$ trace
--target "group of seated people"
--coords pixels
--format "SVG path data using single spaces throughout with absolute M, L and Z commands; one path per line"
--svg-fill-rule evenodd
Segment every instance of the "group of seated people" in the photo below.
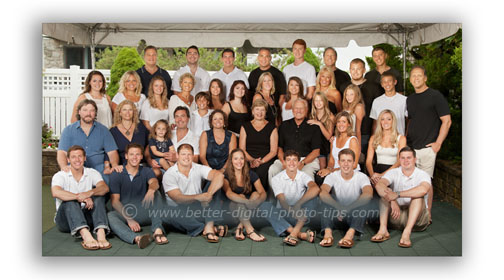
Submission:
M 383 49 L 372 50 L 377 67 L 364 76 L 365 64 L 360 58 L 350 63 L 350 76 L 335 67 L 336 51 L 328 47 L 324 53 L 325 65 L 316 76 L 314 67 L 304 61 L 305 42 L 299 38 L 293 45 L 294 63 L 286 66 L 283 73 L 271 65 L 271 52 L 264 47 L 258 52 L 259 67 L 247 76 L 234 65 L 234 51 L 225 49 L 221 57 L 224 67 L 212 77 L 198 66 L 199 52 L 195 45 L 187 49 L 187 64 L 175 74 L 176 87 L 167 72 L 156 65 L 157 50 L 151 45 L 144 50 L 145 67 L 126 72 L 121 79 L 119 91 L 112 100 L 105 94 L 105 79 L 99 71 L 91 71 L 85 82 L 85 90 L 76 103 L 71 125 L 65 128 L 60 138 L 57 158 L 61 171 L 54 175 L 52 185 L 57 211 L 55 221 L 59 229 L 82 239 L 82 247 L 89 250 L 111 248 L 105 236 L 112 231 L 123 241 L 145 248 L 150 243 L 167 244 L 166 229 L 187 233 L 191 236 L 201 235 L 209 242 L 216 243 L 228 233 L 228 216 L 236 220 L 235 239 L 261 242 L 267 239 L 252 226 L 259 219 L 266 219 L 285 244 L 295 246 L 302 240 L 315 243 L 317 229 L 322 233 L 321 247 L 333 246 L 332 230 L 342 224 L 349 229 L 338 243 L 339 247 L 350 248 L 354 245 L 354 236 L 363 234 L 365 222 L 379 221 L 379 230 L 370 241 L 383 242 L 390 238 L 388 227 L 404 229 L 398 246 L 411 247 L 411 231 L 425 229 L 430 225 L 433 193 L 431 182 L 436 154 L 445 138 L 451 122 L 447 103 L 440 93 L 427 87 L 425 69 L 420 66 L 413 67 L 409 78 L 416 92 L 407 98 L 399 92 L 397 71 L 386 65 L 386 55 Z M 141 234 L 141 227 L 149 224 L 153 233 Z M 106 205 L 109 199 L 111 204 L 107 214 Z

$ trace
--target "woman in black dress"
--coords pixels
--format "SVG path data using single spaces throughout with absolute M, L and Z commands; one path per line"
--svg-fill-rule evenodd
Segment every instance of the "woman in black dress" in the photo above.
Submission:
M 251 169 L 256 172 L 261 180 L 262 184 L 268 193 L 269 197 L 273 197 L 273 193 L 270 189 L 268 181 L 268 170 L 269 168 L 276 158 L 278 146 L 278 132 L 274 123 L 270 122 L 265 119 L 268 106 L 265 100 L 259 99 L 254 101 L 251 109 L 253 117 L 252 121 L 244 123 L 240 131 L 239 148 L 245 151 L 246 160 L 250 163 Z

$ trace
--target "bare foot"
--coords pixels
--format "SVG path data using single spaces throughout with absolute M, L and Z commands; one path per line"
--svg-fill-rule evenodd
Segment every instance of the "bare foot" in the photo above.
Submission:
M 106 240 L 106 236 L 105 231 L 103 228 L 99 228 L 97 232 L 97 238 L 98 244 L 101 250 L 102 249 L 108 249 L 112 247 L 110 243 Z

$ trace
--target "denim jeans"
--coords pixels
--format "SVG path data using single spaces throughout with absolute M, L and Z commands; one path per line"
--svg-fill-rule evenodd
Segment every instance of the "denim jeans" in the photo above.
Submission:
M 123 205 L 123 211 L 137 222 L 141 226 L 146 226 L 151 225 L 151 230 L 153 234 L 156 229 L 160 229 L 164 232 L 160 216 L 157 214 L 160 208 L 161 202 L 159 193 L 156 191 L 155 196 L 154 204 L 147 208 L 142 206 L 141 202 L 130 203 Z M 112 211 L 108 213 L 108 217 L 111 229 L 120 239 L 133 245 L 135 237 L 143 234 L 139 232 L 133 232 L 127 223 L 126 219 L 118 211 Z
M 203 230 L 207 222 L 218 222 L 223 220 L 222 213 L 222 205 L 223 201 L 222 196 L 222 191 L 218 190 L 213 196 L 212 201 L 210 202 L 208 207 L 202 207 L 201 203 L 197 201 L 190 204 L 180 204 L 177 206 L 171 206 L 164 204 L 162 211 L 161 219 L 163 223 L 171 226 L 178 231 L 183 232 L 191 236 L 198 236 Z M 202 192 L 207 192 L 212 182 L 205 180 L 201 183 L 204 184 Z
M 263 202 L 259 207 L 260 210 L 266 211 L 270 211 L 267 219 L 273 228 L 275 232 L 278 236 L 282 236 L 286 231 L 289 227 L 293 226 L 297 223 L 297 219 L 288 213 L 287 214 L 287 210 L 273 207 L 273 205 L 268 202 Z M 310 212 L 316 211 L 318 203 L 318 197 L 316 197 L 304 203 L 301 207 L 308 216 Z M 309 223 L 311 216 L 309 216 L 305 224 Z
M 346 211 L 339 209 L 337 209 L 325 203 L 322 203 L 321 229 L 323 232 L 326 228 L 333 229 L 340 226 L 340 225 L 347 226 L 356 230 L 357 232 L 362 233 L 364 232 L 364 226 L 367 218 L 371 212 L 369 211 L 371 208 L 369 203 L 366 205 Z M 338 221 L 338 216 L 343 217 L 342 221 Z M 335 193 L 331 192 L 332 197 L 336 199 L 334 194 Z
M 63 232 L 70 232 L 72 236 L 77 238 L 80 237 L 79 230 L 83 228 L 89 229 L 94 228 L 94 233 L 101 228 L 105 229 L 106 234 L 110 233 L 105 206 L 105 198 L 101 196 L 92 197 L 94 206 L 91 210 L 81 209 L 81 203 L 77 201 L 63 201 L 58 210 L 55 218 L 55 222 L 59 230 Z

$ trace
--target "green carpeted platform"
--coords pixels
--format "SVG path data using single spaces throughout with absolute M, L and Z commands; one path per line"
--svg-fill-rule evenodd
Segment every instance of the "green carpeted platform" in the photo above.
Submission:
M 108 250 L 87 251 L 81 248 L 80 240 L 75 239 L 68 234 L 59 232 L 53 223 L 54 211 L 54 201 L 51 196 L 49 187 L 44 185 L 42 195 L 43 199 L 42 220 L 43 218 L 42 256 L 184 256 L 462 256 L 462 212 L 449 204 L 435 200 L 433 208 L 433 224 L 423 232 L 413 232 L 412 237 L 413 247 L 406 249 L 397 246 L 401 235 L 400 231 L 391 230 L 391 239 L 383 243 L 374 243 L 369 241 L 370 237 L 376 232 L 375 226 L 366 225 L 366 232 L 359 242 L 357 241 L 352 249 L 343 249 L 336 246 L 325 248 L 318 245 L 321 239 L 319 234 L 314 244 L 303 241 L 296 247 L 285 246 L 282 242 L 282 238 L 276 236 L 272 228 L 267 226 L 257 228 L 268 240 L 264 242 L 253 242 L 249 239 L 242 241 L 237 241 L 231 236 L 234 229 L 230 229 L 229 237 L 224 238 L 218 243 L 207 243 L 201 236 L 193 237 L 171 231 L 166 235 L 170 242 L 161 246 L 153 243 L 141 251 L 136 245 L 129 245 L 113 235 L 108 238 L 113 247 Z M 343 235 L 344 231 L 334 231 L 335 244 Z M 144 227 L 143 232 L 148 234 L 150 227 Z

